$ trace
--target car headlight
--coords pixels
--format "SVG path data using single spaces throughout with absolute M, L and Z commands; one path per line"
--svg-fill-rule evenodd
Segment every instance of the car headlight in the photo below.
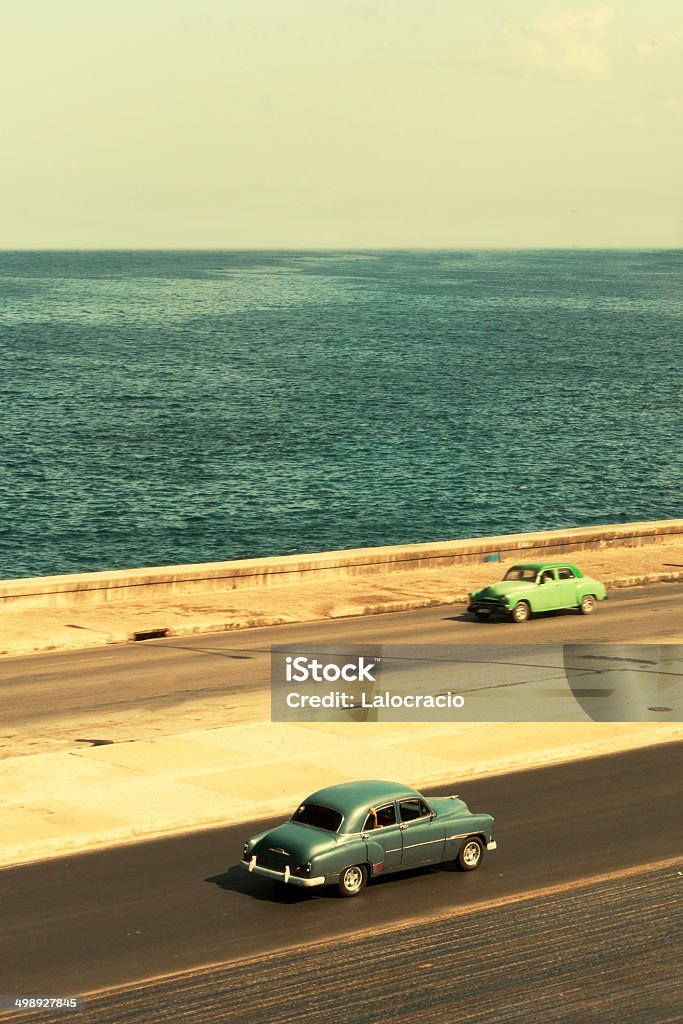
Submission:
M 245 842 L 243 848 L 243 859 L 247 859 L 249 852 L 249 842 Z

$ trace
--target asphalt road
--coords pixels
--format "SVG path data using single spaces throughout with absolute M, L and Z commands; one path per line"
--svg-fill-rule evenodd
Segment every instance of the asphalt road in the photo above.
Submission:
M 0 756 L 70 747 L 79 739 L 144 739 L 176 730 L 176 720 L 184 716 L 194 729 L 203 727 L 201 704 L 213 725 L 214 705 L 220 702 L 223 725 L 269 716 L 268 694 L 270 645 L 288 643 L 445 643 L 482 644 L 590 642 L 673 642 L 683 639 L 683 585 L 670 584 L 615 591 L 589 618 L 572 611 L 551 613 L 519 626 L 502 620 L 483 624 L 472 620 L 459 605 L 380 615 L 256 629 L 177 639 L 146 641 L 128 645 L 0 659 Z
M 442 1024 L 449 1021 L 472 1024 L 679 1024 L 683 999 L 683 979 L 680 972 L 683 944 L 680 917 L 671 908 L 681 898 L 681 862 L 652 871 L 631 873 L 517 902 L 500 902 L 433 920 L 323 943 L 237 962 L 86 997 L 83 1013 L 35 1016 L 47 1024 L 75 1020 L 82 1024 L 128 1024 L 132 1021 L 156 1024 L 172 1022 L 279 1024 Z M 25 1014 L 10 1019 L 27 1021 Z
M 373 881 L 359 898 L 345 901 L 332 892 L 299 893 L 247 874 L 238 866 L 244 837 L 262 827 L 259 822 L 0 871 L 0 990 L 7 994 L 75 995 L 204 965 L 233 963 L 243 1014 L 232 1015 L 238 1003 L 227 1002 L 223 1016 L 210 1017 L 196 1008 L 183 1019 L 169 1008 L 187 980 L 168 981 L 164 1019 L 245 1020 L 245 1007 L 262 1010 L 276 990 L 262 988 L 269 969 L 290 989 L 290 998 L 271 1019 L 297 1019 L 297 993 L 303 993 L 309 1010 L 325 978 L 317 979 L 316 952 L 283 954 L 283 950 L 322 942 L 363 1011 L 353 1017 L 318 1016 L 319 1020 L 439 1020 L 434 999 L 430 1002 L 418 956 L 426 973 L 437 958 L 442 988 L 448 975 L 455 984 L 463 972 L 479 1015 L 466 1020 L 544 1020 L 521 1012 L 516 1016 L 481 1016 L 481 1009 L 508 971 L 515 1000 L 523 993 L 524 971 L 539 971 L 552 948 L 556 972 L 568 971 L 564 997 L 576 1008 L 582 1002 L 572 986 L 592 972 L 604 987 L 628 978 L 631 988 L 652 989 L 653 979 L 680 987 L 680 972 L 671 938 L 680 943 L 680 873 L 668 871 L 660 885 L 648 878 L 649 868 L 683 855 L 683 742 L 633 752 L 444 787 L 437 792 L 460 791 L 473 810 L 486 810 L 496 815 L 498 850 L 488 855 L 479 871 L 464 875 L 446 866 Z M 404 965 L 420 989 L 425 1007 L 403 1012 L 406 980 L 394 971 L 379 977 L 392 1012 L 379 1013 L 373 972 L 381 932 L 405 925 Z M 577 894 L 538 894 L 535 916 L 489 917 L 483 943 L 472 923 L 479 912 L 487 916 L 498 900 L 569 883 L 593 885 L 602 902 L 575 898 L 580 917 L 568 912 L 566 899 Z M 441 915 L 469 912 L 468 939 L 463 955 L 454 925 L 438 921 Z M 119 995 L 109 994 L 110 1008 L 91 1020 L 148 1019 L 128 1009 L 129 1017 L 113 1016 Z M 681 1020 L 663 1015 L 600 1017 L 586 1011 L 583 1020 Z M 364 972 L 339 970 L 348 953 L 364 961 Z M 637 985 L 629 970 L 641 952 L 647 958 Z M 602 881 L 597 876 L 638 868 L 627 880 Z M 371 989 L 373 1014 L 365 1015 L 367 985 Z M 637 930 L 630 941 L 624 920 Z M 483 1003 L 475 1004 L 479 977 Z M 524 941 L 516 953 L 515 933 Z

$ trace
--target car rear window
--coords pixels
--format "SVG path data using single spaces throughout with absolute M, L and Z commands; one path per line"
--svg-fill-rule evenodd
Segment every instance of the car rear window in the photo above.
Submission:
M 292 821 L 308 825 L 331 832 L 337 832 L 341 824 L 343 817 L 340 812 L 324 806 L 309 803 L 301 805 L 299 807 L 292 817 Z

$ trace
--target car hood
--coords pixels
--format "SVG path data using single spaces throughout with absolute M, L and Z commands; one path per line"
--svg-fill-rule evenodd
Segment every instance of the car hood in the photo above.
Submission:
M 442 798 L 429 798 L 429 804 L 432 809 L 436 811 L 439 819 L 443 819 L 449 817 L 459 817 L 471 813 L 466 803 L 461 799 L 457 797 L 444 797 Z
M 336 834 L 328 833 L 318 829 L 295 822 L 289 821 L 252 839 L 253 846 L 251 852 L 256 854 L 270 851 L 282 854 L 287 857 L 293 863 L 304 863 L 317 854 L 336 845 L 338 841 Z
M 506 597 L 513 594 L 517 594 L 529 592 L 535 588 L 536 584 L 531 582 L 510 580 L 493 584 L 473 593 L 473 597 L 482 598 L 494 598 Z

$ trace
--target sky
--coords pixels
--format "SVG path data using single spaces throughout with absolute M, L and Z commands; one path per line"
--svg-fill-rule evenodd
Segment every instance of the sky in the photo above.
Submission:
M 580 3 L 572 0 L 166 0 L 5 0 L 0 8 L 0 248 L 380 248 L 681 247 L 683 243 L 683 7 L 678 0 L 620 0 Z

